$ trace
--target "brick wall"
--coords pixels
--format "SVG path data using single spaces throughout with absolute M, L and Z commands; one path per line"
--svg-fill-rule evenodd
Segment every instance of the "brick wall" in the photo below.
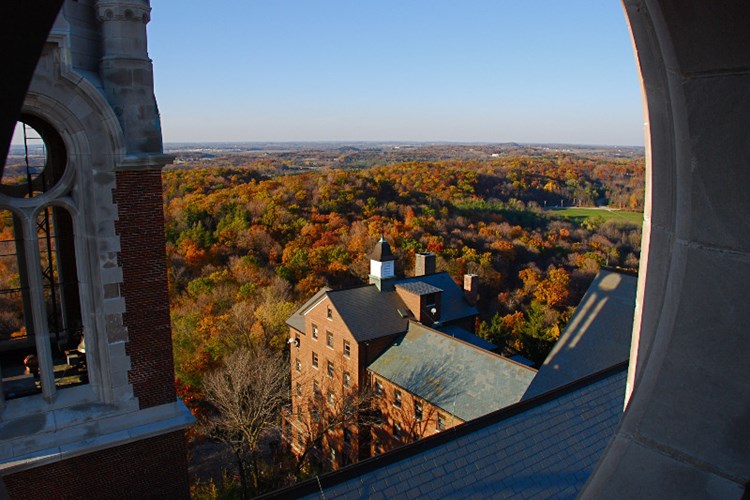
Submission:
M 351 389 L 368 387 L 369 381 L 366 377 L 366 366 L 374 359 L 391 343 L 395 336 L 384 337 L 360 344 L 354 338 L 327 296 L 305 315 L 305 332 L 300 332 L 290 327 L 291 338 L 299 337 L 300 341 L 299 347 L 291 346 L 290 351 L 292 390 L 292 413 L 288 420 L 289 426 L 293 429 L 292 450 L 298 453 L 300 450 L 295 443 L 299 431 L 306 428 L 305 424 L 298 421 L 297 412 L 301 406 L 303 422 L 311 418 L 309 408 L 318 407 L 324 415 L 328 407 L 327 394 L 329 390 L 334 392 L 336 404 L 340 403 L 346 390 L 343 385 L 343 373 L 347 372 L 351 377 Z M 343 428 L 337 428 L 327 432 L 322 444 L 323 463 L 334 468 L 368 457 L 370 453 L 370 430 L 352 424 L 349 428 L 351 438 L 350 443 L 345 444 Z M 322 397 L 316 402 L 313 390 L 313 381 L 317 381 Z M 334 377 L 328 377 L 327 366 L 329 361 L 334 365 Z M 330 463 L 330 448 L 335 448 L 337 458 L 334 464 Z M 318 369 L 312 367 L 312 352 L 318 355 Z M 327 332 L 333 334 L 333 349 L 327 345 Z M 348 357 L 344 355 L 344 341 L 349 341 L 350 353 Z M 318 338 L 314 339 L 312 335 L 313 325 L 317 326 Z M 299 358 L 301 365 L 301 372 L 296 372 L 296 362 Z M 331 307 L 331 317 L 326 313 Z M 298 383 L 301 395 L 297 394 Z
M 126 311 L 123 316 L 123 323 L 127 327 L 129 340 L 127 348 L 131 363 L 129 380 L 142 409 L 176 401 L 166 267 L 161 172 L 157 171 L 121 171 L 117 173 L 117 186 L 114 198 L 117 205 L 119 218 L 115 226 L 121 242 L 120 262 L 123 272 L 122 295 L 125 300 Z
M 99 499 L 189 499 L 189 488 L 187 476 L 187 454 L 184 433 L 180 431 L 139 441 L 122 446 L 99 451 L 52 464 L 39 467 L 4 477 L 5 486 L 12 500 Z
M 373 429 L 373 454 L 378 454 L 432 435 L 441 432 L 438 428 L 438 414 L 442 419 L 446 429 L 464 422 L 448 412 L 433 405 L 423 399 L 415 397 L 412 393 L 382 377 L 376 375 L 368 371 L 370 379 L 377 379 L 383 388 L 383 394 L 375 398 L 373 406 L 379 410 L 382 416 L 382 425 L 377 428 Z M 401 404 L 400 408 L 394 405 L 394 391 L 401 391 Z M 422 411 L 421 418 L 417 418 L 415 408 L 417 401 L 421 404 Z M 394 424 L 399 424 L 401 431 L 401 437 L 394 436 Z

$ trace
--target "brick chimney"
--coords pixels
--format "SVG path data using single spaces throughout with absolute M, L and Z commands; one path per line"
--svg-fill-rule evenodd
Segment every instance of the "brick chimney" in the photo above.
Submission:
M 478 298 L 479 275 L 474 274 L 464 274 L 464 295 L 467 302 L 472 305 L 476 305 Z
M 434 253 L 428 252 L 424 252 L 415 254 L 415 265 L 414 276 L 423 276 L 433 274 L 436 272 L 436 257 Z

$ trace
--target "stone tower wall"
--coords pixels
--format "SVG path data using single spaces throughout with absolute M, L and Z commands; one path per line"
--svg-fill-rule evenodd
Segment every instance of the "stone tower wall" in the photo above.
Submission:
M 49 199 L 68 208 L 73 222 L 82 321 L 85 334 L 89 383 L 59 390 L 50 382 L 45 393 L 6 401 L 0 408 L 0 473 L 10 498 L 188 498 L 185 429 L 194 419 L 175 395 L 162 202 L 161 168 L 172 159 L 162 154 L 159 118 L 153 93 L 152 68 L 146 49 L 146 27 L 151 10 L 146 0 L 67 0 L 51 31 L 28 91 L 22 115 L 43 121 L 58 132 L 68 154 L 63 179 L 40 197 L 42 203 Z M 23 210 L 23 203 L 0 197 L 0 208 L 7 205 L 32 220 L 33 212 Z M 45 347 L 44 336 L 39 336 L 38 346 Z

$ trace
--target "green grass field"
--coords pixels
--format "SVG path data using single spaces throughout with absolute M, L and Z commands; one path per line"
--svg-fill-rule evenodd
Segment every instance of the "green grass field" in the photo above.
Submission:
M 596 217 L 602 217 L 605 221 L 612 220 L 626 222 L 638 225 L 642 225 L 643 221 L 643 214 L 640 212 L 636 212 L 621 210 L 613 210 L 602 208 L 582 208 L 575 207 L 571 208 L 553 208 L 545 210 L 552 215 L 571 220 L 580 223 L 589 218 Z

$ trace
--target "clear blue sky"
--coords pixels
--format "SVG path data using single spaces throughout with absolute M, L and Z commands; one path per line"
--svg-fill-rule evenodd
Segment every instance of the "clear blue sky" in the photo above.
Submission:
M 152 0 L 152 19 L 149 25 L 149 53 L 154 62 L 156 95 L 160 107 L 164 141 L 307 141 L 332 140 L 504 142 L 508 141 L 630 145 L 643 145 L 643 116 L 635 60 L 620 0 L 214 0 Z

